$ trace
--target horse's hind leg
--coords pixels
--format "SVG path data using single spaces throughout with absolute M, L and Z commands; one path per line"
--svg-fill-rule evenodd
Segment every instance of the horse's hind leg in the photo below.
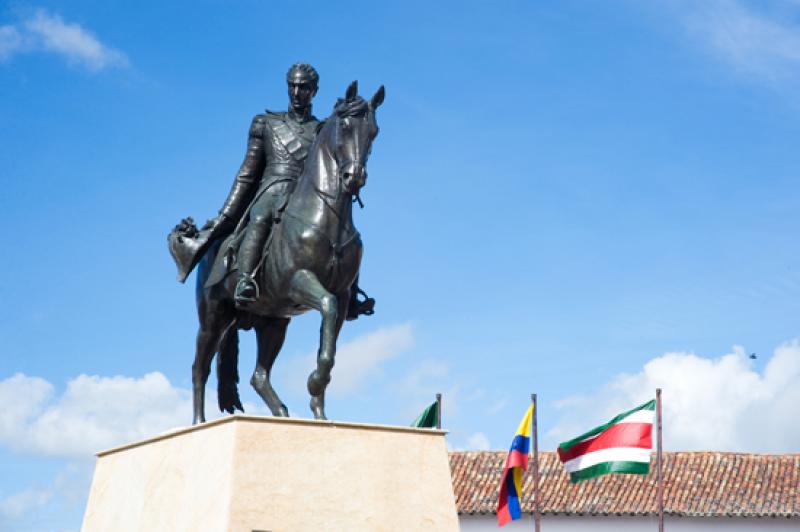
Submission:
M 205 388 L 210 372 L 210 366 L 217 349 L 220 335 L 220 331 L 213 328 L 205 328 L 202 324 L 198 331 L 196 341 L 196 351 L 195 358 L 192 368 L 193 396 L 193 403 L 194 409 L 193 424 L 196 424 L 205 422 L 204 406 L 205 398 Z
M 284 342 L 287 328 L 290 320 L 286 318 L 264 318 L 257 323 L 256 330 L 258 353 L 256 367 L 251 379 L 251 384 L 270 409 L 274 416 L 283 417 L 288 417 L 288 409 L 278 396 L 270 383 L 271 370 L 278 354 Z
M 209 377 L 212 360 L 219 347 L 220 338 L 230 328 L 235 326 L 235 317 L 232 312 L 226 310 L 226 305 L 220 300 L 211 296 L 208 292 L 198 294 L 198 309 L 199 327 L 197 335 L 195 359 L 192 367 L 194 424 L 205 422 L 204 406 L 205 398 L 205 386 Z
M 317 309 L 322 314 L 322 322 L 320 332 L 320 345 L 317 357 L 317 368 L 310 374 L 307 386 L 312 397 L 310 405 L 316 419 L 326 419 L 324 411 L 324 392 L 330 380 L 330 375 L 335 361 L 336 341 L 346 313 L 346 307 L 348 302 L 347 293 L 339 297 L 335 296 L 326 290 L 319 281 L 315 274 L 307 270 L 298 270 L 292 278 L 290 297 L 298 303 Z

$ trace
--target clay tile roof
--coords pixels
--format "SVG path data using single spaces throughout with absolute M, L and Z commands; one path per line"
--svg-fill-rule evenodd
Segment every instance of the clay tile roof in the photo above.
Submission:
M 721 452 L 664 452 L 664 490 L 665 514 L 690 517 L 711 516 L 800 518 L 800 454 L 770 455 Z M 572 484 L 554 452 L 540 452 L 540 489 L 542 500 L 540 508 L 543 514 L 634 515 L 653 515 L 657 513 L 656 497 L 655 458 L 649 475 L 611 475 Z M 498 489 L 507 453 L 502 451 L 450 452 L 450 464 L 458 514 L 494 514 L 496 509 Z M 522 512 L 533 512 L 533 475 L 531 467 L 523 480 Z

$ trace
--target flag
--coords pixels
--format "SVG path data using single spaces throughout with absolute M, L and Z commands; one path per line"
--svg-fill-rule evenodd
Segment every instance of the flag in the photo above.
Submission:
M 434 402 L 425 409 L 412 424 L 411 427 L 422 428 L 437 428 L 438 422 L 438 402 Z
M 652 400 L 617 416 L 607 423 L 591 430 L 569 441 L 560 444 L 557 450 L 559 457 L 570 477 L 573 483 L 611 473 L 648 474 L 651 455 L 653 421 L 656 401 Z
M 521 518 L 521 504 L 520 506 L 523 470 L 527 470 L 530 445 L 531 424 L 533 411 L 533 403 L 527 410 L 518 428 L 510 448 L 499 490 L 497 513 L 498 526 L 502 526 L 511 521 Z

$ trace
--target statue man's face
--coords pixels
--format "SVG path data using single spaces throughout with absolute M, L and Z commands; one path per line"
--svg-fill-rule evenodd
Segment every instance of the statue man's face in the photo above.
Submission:
M 314 83 L 305 81 L 288 81 L 288 93 L 291 107 L 296 110 L 302 110 L 308 107 L 311 103 L 313 97 L 316 93 L 317 88 Z

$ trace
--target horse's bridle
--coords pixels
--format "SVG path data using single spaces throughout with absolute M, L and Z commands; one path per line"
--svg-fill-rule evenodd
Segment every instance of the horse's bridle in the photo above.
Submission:
M 341 219 L 341 214 L 328 203 L 327 199 L 333 200 L 334 202 L 338 202 L 341 197 L 343 188 L 345 190 L 344 179 L 344 169 L 355 162 L 349 159 L 342 164 L 341 165 L 337 159 L 337 191 L 335 196 L 327 193 L 320 189 L 315 184 L 314 189 L 316 193 L 322 201 L 337 217 Z M 360 197 L 360 190 L 350 194 L 353 196 L 352 202 L 359 204 L 360 208 L 364 209 L 364 204 Z M 365 165 L 359 165 L 363 167 Z

